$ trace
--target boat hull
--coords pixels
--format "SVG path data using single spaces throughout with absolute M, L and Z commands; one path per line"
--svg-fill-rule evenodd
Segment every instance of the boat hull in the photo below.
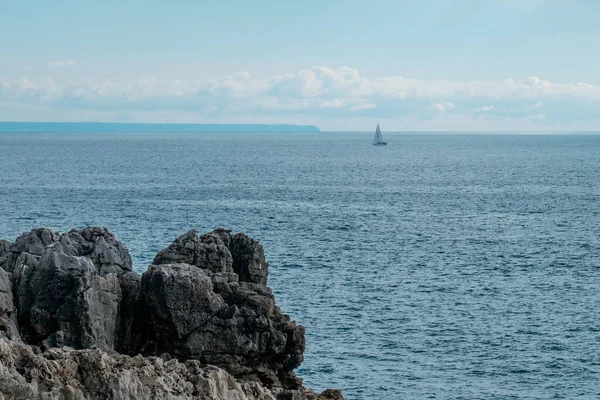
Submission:
M 381 143 L 375 143 L 372 145 L 377 146 L 386 146 L 387 144 L 387 142 L 383 142 Z

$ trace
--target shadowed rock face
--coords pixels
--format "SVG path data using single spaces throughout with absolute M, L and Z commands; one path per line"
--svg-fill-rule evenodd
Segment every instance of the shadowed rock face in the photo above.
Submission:
M 0 268 L 0 335 L 3 335 L 12 340 L 20 340 L 17 325 L 16 310 L 13 299 L 12 283 L 10 278 L 10 274 Z
M 10 248 L 12 245 L 12 243 L 6 240 L 0 239 L 0 267 L 2 267 L 6 264 L 6 260 L 10 252 Z
M 106 228 L 90 227 L 60 235 L 44 228 L 36 229 L 21 235 L 14 243 L 0 240 L 0 374 L 12 377 L 0 380 L 0 392 L 14 397 L 37 398 L 63 398 L 66 393 L 73 398 L 153 398 L 162 392 L 161 398 L 294 399 L 342 399 L 340 391 L 331 391 L 318 395 L 303 387 L 292 371 L 302 363 L 305 346 L 304 329 L 281 312 L 267 283 L 267 264 L 262 246 L 252 238 L 221 229 L 199 236 L 192 230 L 181 236 L 156 256 L 153 263 L 142 276 L 134 272 L 128 250 Z M 169 362 L 174 369 L 158 368 L 150 358 L 126 358 L 141 353 L 148 357 L 164 354 L 186 363 Z M 160 379 L 161 373 L 167 373 L 171 380 L 158 388 L 148 379 Z M 108 372 L 97 384 L 94 375 L 98 368 Z M 37 356 L 26 344 L 39 346 L 44 352 Z M 61 345 L 83 350 L 57 350 Z M 212 363 L 228 372 L 212 367 L 200 367 Z M 173 395 L 176 386 L 181 395 Z M 124 355 L 104 352 L 114 350 Z
M 73 230 L 66 234 L 59 235 L 47 229 L 35 229 L 19 237 L 10 248 L 10 255 L 6 262 L 6 269 L 12 273 L 19 325 L 22 337 L 26 342 L 46 347 L 67 346 L 78 348 L 100 347 L 114 349 L 118 313 L 122 296 L 118 276 L 132 269 L 132 262 L 127 249 L 105 228 L 91 227 L 79 231 Z
M 150 339 L 145 350 L 159 353 L 167 352 L 181 358 L 194 358 L 206 363 L 219 365 L 238 377 L 255 377 L 269 384 L 281 384 L 287 387 L 298 387 L 300 383 L 292 372 L 302 361 L 305 347 L 304 328 L 296 324 L 276 306 L 273 294 L 267 286 L 267 267 L 262 246 L 254 240 L 242 234 L 231 235 L 229 231 L 220 229 L 199 237 L 193 230 L 179 237 L 169 247 L 158 254 L 153 263 L 143 275 L 141 291 L 149 314 L 150 331 L 155 335 Z
M 229 247 L 232 254 L 233 262 L 233 269 L 238 276 L 240 281 L 266 285 L 268 273 L 268 265 L 265 259 L 263 247 L 255 240 L 239 232 L 238 234 L 231 236 Z

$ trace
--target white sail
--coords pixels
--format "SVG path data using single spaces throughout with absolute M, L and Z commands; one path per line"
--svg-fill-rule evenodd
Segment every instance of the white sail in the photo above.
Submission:
M 380 128 L 379 124 L 377 124 L 377 126 L 375 134 L 373 141 L 373 145 L 383 145 L 387 144 L 383 139 Z

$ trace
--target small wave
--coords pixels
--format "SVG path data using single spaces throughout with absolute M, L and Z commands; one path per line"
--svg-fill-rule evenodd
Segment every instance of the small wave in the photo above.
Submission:
M 304 268 L 304 266 L 299 264 L 285 264 L 278 266 L 278 268 L 287 269 L 300 269 Z

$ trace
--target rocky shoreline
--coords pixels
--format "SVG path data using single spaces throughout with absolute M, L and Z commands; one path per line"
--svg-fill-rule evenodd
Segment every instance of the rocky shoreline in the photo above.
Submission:
M 194 230 L 187 232 L 158 254 L 145 273 L 140 275 L 133 270 L 129 250 L 105 228 L 90 227 L 59 234 L 45 228 L 32 229 L 12 242 L 0 239 L 0 399 L 212 399 L 253 400 L 343 400 L 340 390 L 329 389 L 318 395 L 305 387 L 293 371 L 302 363 L 305 346 L 305 330 L 280 310 L 267 283 L 268 267 L 261 244 L 248 236 L 220 229 L 199 236 Z

